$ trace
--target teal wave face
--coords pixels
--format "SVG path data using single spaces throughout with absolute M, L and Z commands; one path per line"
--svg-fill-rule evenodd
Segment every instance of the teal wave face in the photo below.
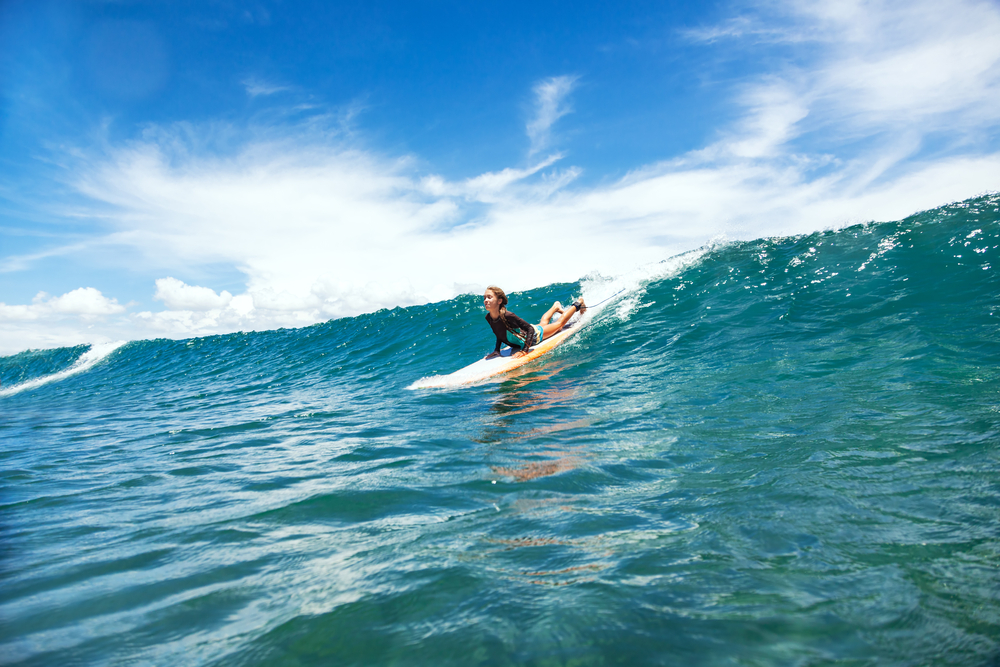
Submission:
M 28 350 L 15 355 L 0 358 L 0 386 L 18 385 L 22 383 L 66 370 L 87 350 L 87 346 L 81 345 L 76 347 L 45 350 Z
M 288 330 L 29 353 L 0 359 L 2 560 L 0 564 L 0 656 L 21 664 L 159 662 L 186 664 L 702 664 L 991 664 L 1000 653 L 1000 540 L 996 528 L 1000 430 L 1000 286 L 995 269 L 1000 243 L 1000 197 L 988 196 L 891 222 L 794 237 L 721 245 L 616 279 L 595 278 L 511 295 L 511 311 L 535 321 L 552 301 L 581 293 L 593 304 L 625 287 L 568 343 L 497 382 L 448 391 L 407 391 L 417 378 L 455 371 L 494 347 L 478 295 Z
M 611 342 L 619 345 L 606 357 L 627 362 L 631 356 L 642 364 L 664 365 L 670 372 L 701 379 L 715 368 L 724 373 L 751 363 L 764 364 L 780 377 L 799 378 L 872 365 L 920 361 L 962 363 L 947 353 L 950 345 L 968 346 L 978 352 L 995 353 L 998 301 L 995 265 L 999 240 L 995 196 L 913 217 L 898 223 L 860 226 L 808 236 L 728 245 L 708 253 L 700 262 L 672 278 L 648 285 L 644 298 L 646 308 L 623 324 L 608 325 Z

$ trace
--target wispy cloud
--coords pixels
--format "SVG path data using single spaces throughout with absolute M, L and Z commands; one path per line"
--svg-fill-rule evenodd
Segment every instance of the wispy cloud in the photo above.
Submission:
M 746 16 L 737 16 L 728 19 L 718 24 L 685 29 L 680 31 L 682 35 L 693 41 L 711 43 L 736 39 L 748 39 L 752 41 L 775 43 L 791 43 L 805 41 L 809 37 L 785 26 L 779 27 L 774 26 L 756 17 Z
M 497 172 L 490 172 L 458 182 L 449 182 L 436 175 L 423 178 L 421 183 L 423 190 L 435 197 L 460 197 L 465 200 L 473 202 L 496 203 L 503 198 L 510 198 L 512 186 L 519 184 L 562 159 L 562 154 L 554 154 L 527 168 L 507 168 Z M 530 191 L 544 195 L 552 192 L 552 188 L 544 186 L 540 189 L 536 184 L 530 187 L 522 187 L 517 190 L 517 195 L 523 197 Z M 556 179 L 561 187 L 577 176 L 580 171 L 572 168 Z
M 82 252 L 94 244 L 94 240 L 90 239 L 86 241 L 60 245 L 38 252 L 21 255 L 12 255 L 0 259 L 0 274 L 26 270 L 32 267 L 36 262 L 53 257 L 67 256 Z
M 997 125 L 1000 92 L 1000 11 L 995 3 L 972 0 L 945 3 L 920 0 L 913 2 L 876 1 L 816 2 L 789 1 L 766 4 L 758 15 L 745 15 L 687 33 L 690 37 L 708 42 L 753 43 L 764 41 L 775 43 L 811 42 L 810 48 L 801 50 L 779 70 L 769 72 L 743 96 L 760 116 L 769 105 L 755 104 L 768 91 L 783 89 L 785 99 L 793 98 L 798 106 L 807 108 L 812 122 L 801 130 L 819 129 L 854 140 L 860 135 L 894 130 L 914 123 L 918 132 L 945 130 L 956 135 L 955 127 Z
M 267 82 L 254 77 L 248 77 L 241 82 L 244 86 L 249 97 L 268 96 L 291 89 L 287 86 L 282 86 Z
M 536 84 L 533 90 L 535 95 L 534 106 L 534 116 L 528 124 L 526 129 L 530 142 L 529 155 L 533 155 L 547 148 L 550 144 L 552 127 L 558 119 L 572 111 L 566 99 L 575 86 L 578 76 L 559 76 L 546 79 Z

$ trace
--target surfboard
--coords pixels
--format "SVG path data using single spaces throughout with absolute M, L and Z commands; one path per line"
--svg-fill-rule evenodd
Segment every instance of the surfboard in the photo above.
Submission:
M 481 359 L 448 375 L 439 375 L 421 378 L 407 388 L 412 389 L 443 388 L 474 384 L 509 372 L 542 356 L 567 340 L 581 329 L 590 319 L 592 308 L 578 318 L 572 319 L 563 329 L 529 349 L 524 356 L 515 359 L 512 355 L 515 350 L 508 347 L 501 351 L 501 355 L 492 359 Z

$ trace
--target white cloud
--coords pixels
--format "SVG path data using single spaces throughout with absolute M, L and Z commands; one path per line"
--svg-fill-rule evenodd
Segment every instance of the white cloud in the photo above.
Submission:
M 734 39 L 749 40 L 756 43 L 793 43 L 815 39 L 815 36 L 799 33 L 787 24 L 773 25 L 768 21 L 745 15 L 741 15 L 729 18 L 718 24 L 680 30 L 680 34 L 696 42 L 714 43 Z
M 44 292 L 38 292 L 31 304 L 20 304 L 10 305 L 0 302 L 0 352 L 8 353 L 29 348 L 48 347 L 55 345 L 74 345 L 83 342 L 108 340 L 103 333 L 94 332 L 91 336 L 84 332 L 88 328 L 105 321 L 107 316 L 123 314 L 127 308 L 115 299 L 106 297 L 97 289 L 91 287 L 77 288 L 56 298 Z
M 156 290 L 154 298 L 163 302 L 171 310 L 209 311 L 224 308 L 232 301 L 232 296 L 227 290 L 217 294 L 213 289 L 205 287 L 188 285 L 172 276 L 156 280 Z
M 951 132 L 967 124 L 996 123 L 1000 92 L 1000 14 L 997 5 L 977 2 L 945 3 L 923 2 L 918 4 L 884 3 L 877 5 L 879 11 L 857 11 L 858 17 L 853 24 L 841 17 L 828 21 L 829 34 L 844 37 L 832 46 L 833 62 L 818 73 L 812 87 L 818 102 L 828 109 L 828 116 L 848 118 L 852 126 L 862 131 L 876 131 L 885 125 L 919 125 L 924 132 L 937 131 Z
M 528 124 L 526 130 L 531 143 L 529 154 L 534 154 L 548 147 L 551 139 L 551 128 L 558 119 L 573 110 L 564 101 L 574 87 L 578 77 L 572 76 L 560 76 L 549 78 L 538 83 L 534 86 L 535 100 L 535 116 Z
M 808 116 L 809 110 L 806 100 L 788 83 L 778 80 L 750 87 L 739 100 L 747 110 L 746 115 L 723 140 L 707 150 L 716 153 L 716 157 L 761 158 L 774 157 L 782 152 L 784 146 L 802 131 L 797 124 Z
M 280 92 L 289 90 L 289 87 L 272 84 L 253 77 L 248 77 L 242 81 L 247 93 L 250 97 L 267 96 Z
M 450 183 L 438 176 L 425 177 L 421 182 L 422 190 L 435 197 L 459 197 L 468 201 L 491 202 L 499 201 L 511 187 L 559 161 L 564 156 L 555 154 L 530 167 L 522 169 L 507 168 L 499 172 L 490 172 L 456 183 Z M 560 187 L 578 175 L 579 170 L 570 170 L 557 179 Z M 551 192 L 552 188 L 542 188 L 547 192 Z
M 759 16 L 744 15 L 717 26 L 687 32 L 688 36 L 711 43 L 733 40 L 750 42 L 807 43 L 809 47 L 798 50 L 806 61 L 793 61 L 784 69 L 771 72 L 745 99 L 755 114 L 765 113 L 756 101 L 777 85 L 809 107 L 812 123 L 801 130 L 820 129 L 852 138 L 917 124 L 923 133 L 939 130 L 955 132 L 956 125 L 989 123 L 995 126 L 1000 98 L 1000 16 L 996 3 L 968 0 L 948 2 L 891 0 L 820 2 L 790 0 L 761 6 L 770 14 Z
M 61 296 L 49 299 L 43 303 L 39 303 L 41 295 L 35 299 L 39 307 L 47 307 L 57 313 L 79 315 L 91 317 L 121 313 L 125 311 L 125 306 L 118 304 L 117 299 L 104 297 L 100 291 L 90 286 L 73 290 Z
M 185 337 L 241 330 L 248 330 L 286 326 L 298 326 L 314 323 L 316 320 L 293 319 L 257 318 L 252 296 L 246 294 L 219 300 L 219 306 L 209 309 L 172 308 L 161 312 L 142 311 L 133 316 L 133 325 L 138 328 L 154 335 L 177 337 Z M 200 307 L 203 303 L 195 303 Z
M 0 322 L 24 321 L 35 320 L 39 319 L 41 312 L 39 309 L 28 305 L 8 305 L 4 303 L 0 303 Z

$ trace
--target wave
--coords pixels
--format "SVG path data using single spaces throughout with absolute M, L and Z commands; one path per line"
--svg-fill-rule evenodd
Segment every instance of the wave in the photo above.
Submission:
M 612 277 L 590 275 L 575 283 L 554 285 L 511 295 L 510 309 L 533 322 L 553 300 L 567 301 L 580 293 L 592 304 L 618 294 L 557 357 L 591 346 L 606 360 L 610 353 L 630 355 L 630 348 L 618 350 L 615 342 L 627 341 L 638 349 L 675 346 L 691 336 L 687 329 L 709 328 L 712 333 L 702 344 L 728 358 L 755 336 L 773 339 L 861 327 L 867 315 L 894 312 L 902 318 L 902 307 L 911 308 L 907 321 L 934 324 L 935 313 L 964 321 L 996 318 L 996 265 L 998 195 L 990 195 L 915 215 L 899 222 L 866 224 L 800 236 L 716 244 Z M 377 379 L 406 387 L 422 377 L 449 373 L 478 359 L 493 346 L 490 334 L 483 322 L 479 295 L 464 295 L 445 302 L 387 310 L 295 329 L 220 335 L 181 341 L 136 341 L 109 372 L 133 383 L 175 382 L 258 386 L 261 375 L 293 386 L 324 379 L 340 386 Z M 89 370 L 123 345 L 118 342 L 94 346 L 85 352 L 72 348 L 0 358 L 0 378 L 21 378 L 0 391 L 4 397 L 43 387 Z
M 9 386 L 0 388 L 0 397 L 9 396 L 62 380 L 89 370 L 127 343 L 126 340 L 92 345 L 85 351 L 66 369 L 46 374 L 16 383 Z

